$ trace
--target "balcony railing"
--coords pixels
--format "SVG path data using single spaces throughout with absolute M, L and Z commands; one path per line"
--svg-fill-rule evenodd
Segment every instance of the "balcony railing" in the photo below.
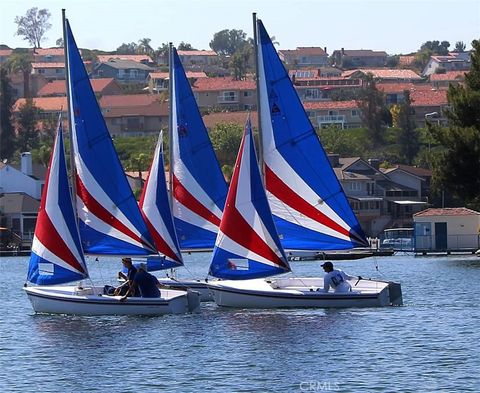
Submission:
M 217 97 L 217 103 L 238 103 L 239 99 L 238 100 L 238 95 L 230 96 L 223 96 L 223 95 Z
M 346 119 L 345 115 L 331 115 L 327 116 L 317 116 L 317 121 L 319 124 L 328 123 L 344 123 Z

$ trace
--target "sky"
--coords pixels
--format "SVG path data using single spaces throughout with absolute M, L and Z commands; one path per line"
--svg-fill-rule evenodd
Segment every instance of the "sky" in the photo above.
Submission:
M 0 43 L 12 47 L 28 47 L 28 42 L 15 35 L 17 27 L 14 21 L 16 16 L 23 16 L 29 8 L 47 9 L 51 12 L 50 22 L 52 26 L 45 35 L 47 39 L 42 43 L 42 47 L 55 46 L 56 40 L 62 36 L 61 9 L 65 7 L 78 47 L 113 51 L 123 43 L 137 42 L 143 38 L 150 38 L 152 47 L 156 49 L 164 43 L 172 42 L 175 46 L 181 42 L 190 43 L 195 49 L 210 49 L 209 44 L 215 33 L 225 29 L 243 30 L 248 37 L 252 37 L 252 13 L 256 12 L 270 34 L 279 44 L 277 49 L 294 49 L 300 46 L 327 47 L 328 55 L 339 48 L 383 50 L 390 54 L 406 54 L 417 51 L 423 42 L 435 40 L 449 41 L 452 49 L 457 41 L 463 41 L 469 50 L 472 39 L 480 39 L 480 0 L 356 0 L 148 0 L 0 0 Z

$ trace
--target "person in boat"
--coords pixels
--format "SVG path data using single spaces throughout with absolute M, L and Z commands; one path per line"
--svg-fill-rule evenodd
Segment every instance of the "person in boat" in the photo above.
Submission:
M 329 292 L 331 287 L 335 293 L 341 293 L 350 292 L 352 289 L 350 283 L 346 280 L 351 280 L 357 278 L 348 275 L 340 269 L 334 269 L 332 262 L 328 261 L 321 265 L 325 272 L 324 281 L 324 292 Z
M 141 263 L 139 266 L 128 292 L 119 301 L 125 301 L 128 296 L 136 290 L 139 290 L 141 297 L 150 298 L 155 298 L 160 297 L 160 291 L 161 285 L 155 276 L 147 272 L 147 267 L 145 263 Z
M 126 281 L 121 285 L 115 289 L 114 294 L 116 296 L 125 296 L 129 291 L 132 286 L 133 280 L 137 273 L 137 268 L 133 264 L 131 258 L 125 257 L 121 259 L 123 265 L 127 270 L 126 275 L 122 272 L 123 277 Z M 135 292 L 130 292 L 133 293 L 129 296 L 139 296 L 139 291 Z

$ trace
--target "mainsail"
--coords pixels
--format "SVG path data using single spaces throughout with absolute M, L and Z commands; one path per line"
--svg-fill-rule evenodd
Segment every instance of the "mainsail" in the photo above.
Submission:
M 344 249 L 368 245 L 364 234 L 336 176 L 325 152 L 297 94 L 290 78 L 282 63 L 262 22 L 257 20 L 259 79 L 258 93 L 260 98 L 260 118 L 266 188 L 270 204 L 283 247 L 287 249 L 321 250 Z
M 170 147 L 172 160 L 170 167 L 172 174 L 172 191 L 173 203 L 172 212 L 174 216 L 178 238 L 182 249 L 198 249 L 213 248 L 221 218 L 227 192 L 227 185 L 220 168 L 207 131 L 204 125 L 188 80 L 177 53 L 173 48 L 171 100 L 171 106 L 172 126 Z
M 71 122 L 76 173 L 77 205 L 80 234 L 85 253 L 109 255 L 138 255 L 157 254 L 153 241 L 141 214 L 116 152 L 110 135 L 102 115 L 68 22 L 66 21 L 67 36 L 66 47 L 69 64 L 70 98 Z
M 248 119 L 245 129 L 231 182 L 223 215 L 212 258 L 210 269 L 210 274 L 215 277 L 229 279 L 245 279 L 266 277 L 290 271 L 286 256 L 280 243 L 262 182 L 256 156 L 251 128 L 250 119 Z
M 147 180 L 144 186 L 139 203 L 142 214 L 153 238 L 156 247 L 159 253 L 163 254 L 165 258 L 155 258 L 147 263 L 150 270 L 157 270 L 177 267 L 183 265 L 183 262 L 175 230 L 169 202 L 164 168 L 163 151 L 163 133 L 161 131 L 157 144 Z
M 72 282 L 88 277 L 88 275 L 71 198 L 64 149 L 61 120 L 59 120 L 56 137 L 49 165 L 34 234 L 27 278 L 29 282 L 41 285 L 49 285 Z

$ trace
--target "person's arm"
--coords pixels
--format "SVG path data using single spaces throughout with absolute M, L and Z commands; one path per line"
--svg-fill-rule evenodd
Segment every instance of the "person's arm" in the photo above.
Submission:
M 120 299 L 121 302 L 124 302 L 127 298 L 128 297 L 135 293 L 136 284 L 133 280 L 132 282 L 129 287 L 129 288 L 124 296 L 121 298 Z
M 330 281 L 329 277 L 324 277 L 324 292 L 327 293 L 329 292 L 330 286 Z

